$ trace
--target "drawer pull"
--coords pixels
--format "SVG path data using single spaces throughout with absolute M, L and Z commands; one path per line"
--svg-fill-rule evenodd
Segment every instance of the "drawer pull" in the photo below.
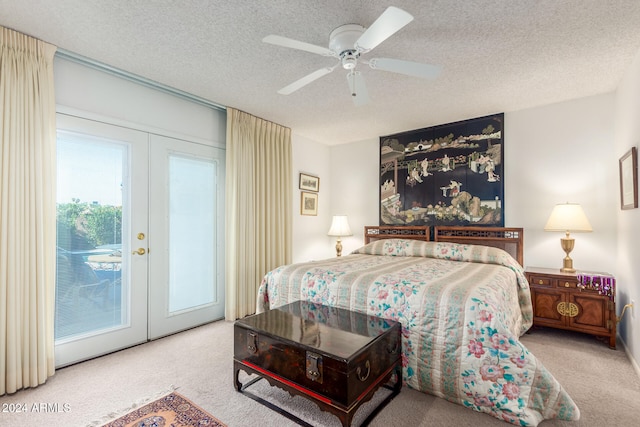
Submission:
M 579 309 L 577 305 L 573 303 L 571 303 L 559 302 L 556 308 L 558 313 L 563 316 L 572 317 L 570 318 L 576 317 L 579 313 Z
M 543 285 L 544 283 L 545 282 L 541 279 L 539 279 L 538 283 L 539 285 Z
M 569 282 L 565 282 L 564 286 L 567 288 L 570 287 L 570 283 Z

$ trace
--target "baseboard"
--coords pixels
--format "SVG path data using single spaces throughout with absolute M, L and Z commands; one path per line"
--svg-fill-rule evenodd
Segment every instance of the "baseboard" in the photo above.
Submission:
M 635 371 L 639 378 L 640 378 L 640 367 L 634 358 L 626 344 L 621 338 L 619 334 L 617 337 L 617 342 L 621 343 L 627 356 L 631 363 Z

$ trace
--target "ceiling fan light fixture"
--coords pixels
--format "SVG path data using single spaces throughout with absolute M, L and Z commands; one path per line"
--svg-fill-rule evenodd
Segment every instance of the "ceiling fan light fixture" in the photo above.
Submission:
M 347 70 L 351 70 L 355 69 L 359 55 L 355 50 L 349 50 L 341 53 L 340 57 L 343 68 Z

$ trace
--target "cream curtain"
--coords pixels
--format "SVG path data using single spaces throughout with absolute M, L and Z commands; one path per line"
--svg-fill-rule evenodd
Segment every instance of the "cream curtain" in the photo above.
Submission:
M 54 314 L 56 209 L 55 204 L 55 184 L 56 140 L 53 59 L 56 47 L 0 26 L 0 294 L 0 395 L 44 383 L 54 372 Z
M 291 261 L 292 179 L 292 154 L 290 129 L 258 118 L 231 108 L 227 108 L 226 173 L 226 320 L 234 320 L 256 312 L 257 292 L 261 279 L 268 271 Z

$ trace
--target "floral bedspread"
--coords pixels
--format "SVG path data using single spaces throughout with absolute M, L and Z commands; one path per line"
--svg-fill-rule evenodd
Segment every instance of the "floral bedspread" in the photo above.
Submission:
M 282 266 L 268 273 L 261 283 L 258 298 L 258 311 L 280 306 L 296 300 L 304 300 L 348 309 L 399 321 L 402 325 L 403 363 L 403 381 L 408 386 L 440 397 L 520 426 L 534 426 L 545 419 L 578 420 L 580 415 L 578 407 L 554 377 L 518 339 L 532 324 L 532 308 L 529 287 L 521 266 L 504 250 L 484 246 L 394 239 L 386 239 L 373 242 L 344 257 Z

